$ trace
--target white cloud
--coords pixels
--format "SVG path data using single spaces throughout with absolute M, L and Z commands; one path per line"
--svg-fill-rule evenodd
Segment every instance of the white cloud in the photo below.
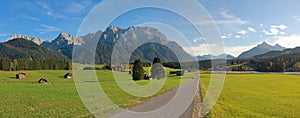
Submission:
M 221 36 L 222 39 L 226 39 L 231 38 L 229 36 L 225 35 Z
M 220 12 L 221 16 L 225 19 L 227 20 L 223 20 L 222 24 L 223 22 L 224 24 L 226 23 L 230 23 L 233 24 L 231 23 L 236 24 L 246 24 L 246 20 L 245 22 L 242 18 L 240 18 L 228 13 L 228 11 L 224 11 Z
M 244 35 L 247 34 L 247 31 L 243 30 L 236 33 L 240 34 Z
M 223 54 L 224 52 L 224 48 L 220 48 L 223 46 L 218 46 L 215 44 L 199 44 L 198 46 L 190 47 L 183 47 L 185 51 L 186 51 L 191 54 L 196 56 L 197 55 L 213 54 L 214 55 Z M 209 48 L 210 46 L 210 50 Z M 211 50 L 212 49 L 214 50 Z
M 227 9 L 226 11 L 222 11 L 218 14 L 222 17 L 221 18 L 214 21 L 200 21 L 197 23 L 198 25 L 209 24 L 215 24 L 213 23 L 220 25 L 242 25 L 247 23 L 247 21 L 246 21 L 241 18 L 240 18 L 228 13 Z
M 248 31 L 253 32 L 258 32 L 252 27 L 250 27 L 249 26 Z
M 65 18 L 65 16 L 59 13 L 56 12 L 58 11 L 54 11 L 48 4 L 44 2 L 38 2 L 40 1 L 36 2 L 36 4 L 43 8 L 45 11 L 46 9 L 45 14 L 46 14 L 51 17 L 56 18 Z
M 263 33 L 266 35 L 272 35 L 276 36 L 280 34 L 282 34 L 280 35 L 286 34 L 280 30 L 283 30 L 287 28 L 287 26 L 285 25 L 271 25 L 271 29 L 270 27 L 269 31 L 263 30 Z
M 30 16 L 22 13 L 21 16 L 23 18 L 31 20 L 39 21 L 40 19 L 36 17 Z
M 193 47 L 184 47 L 184 50 L 191 54 L 196 56 L 201 55 L 205 55 L 210 54 L 215 55 L 219 55 L 224 53 L 232 55 L 236 57 L 243 52 L 249 50 L 254 47 L 254 45 L 252 46 L 230 46 L 232 47 L 227 46 L 221 47 L 223 46 L 219 46 L 215 44 L 200 44 L 200 45 Z M 207 48 L 210 47 L 211 49 Z
M 194 42 L 198 42 L 202 40 L 206 40 L 202 37 L 197 37 L 193 39 Z
M 76 13 L 84 11 L 86 8 L 85 6 L 77 3 L 74 3 L 71 5 L 70 6 L 68 9 L 67 7 L 65 11 L 69 13 Z
M 238 39 L 242 37 L 240 35 L 236 35 L 236 36 L 234 37 Z
M 47 5 L 47 4 L 43 2 L 37 1 L 36 4 L 40 6 L 44 9 L 50 10 L 52 9 L 48 6 L 50 5 Z
M 266 35 L 272 35 L 274 34 L 268 31 L 264 30 L 263 29 L 263 33 Z
M 246 51 L 249 50 L 255 46 L 233 46 L 231 47 L 225 47 L 225 51 L 227 54 L 231 54 L 231 55 L 236 57 L 241 54 L 241 53 Z
M 277 28 L 283 30 L 287 28 L 287 26 L 285 25 L 281 25 L 275 26 L 277 25 L 271 25 L 271 28 Z
M 225 34 L 220 37 L 223 39 L 227 39 L 231 38 L 233 34 L 231 33 L 227 34 Z
M 298 21 L 300 21 L 300 16 L 294 16 L 294 20 L 295 19 Z
M 271 28 L 270 31 L 273 35 L 278 35 L 279 31 L 277 28 Z
M 289 48 L 299 47 L 300 45 L 300 35 L 292 34 L 294 35 L 286 36 L 279 36 L 275 37 L 275 40 L 273 44 L 278 44 L 284 47 Z
M 263 24 L 259 24 L 260 27 L 263 27 L 265 25 Z
M 60 28 L 56 27 L 43 24 L 40 26 L 44 28 L 42 29 L 37 29 L 37 31 L 42 32 L 49 32 L 62 31 Z
M 285 32 L 279 32 L 279 34 L 284 35 L 285 35 Z
M 8 34 L 0 34 L 0 37 L 4 37 L 8 36 Z

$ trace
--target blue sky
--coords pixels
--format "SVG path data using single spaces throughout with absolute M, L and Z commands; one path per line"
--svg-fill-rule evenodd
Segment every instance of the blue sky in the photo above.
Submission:
M 199 3 L 208 11 L 215 21 L 220 31 L 222 40 L 224 43 L 225 52 L 236 56 L 242 52 L 251 48 L 261 42 L 265 41 L 273 45 L 277 44 L 277 43 L 285 47 L 292 48 L 300 45 L 300 0 L 212 0 L 198 0 Z M 55 39 L 60 32 L 67 32 L 71 34 L 76 35 L 78 29 L 82 21 L 93 7 L 102 1 L 100 0 L 66 0 L 62 2 L 61 0 L 47 0 L 43 1 L 37 0 L 3 0 L 0 4 L 0 42 L 4 41 L 12 34 L 26 34 L 26 35 L 39 37 L 45 39 Z M 192 49 L 194 50 L 194 55 L 200 55 L 209 54 L 207 47 L 208 45 L 212 47 L 217 45 L 204 43 L 206 39 L 196 32 L 192 25 L 191 25 L 179 16 L 171 12 L 152 8 L 145 8 L 132 11 L 122 15 L 110 24 L 124 28 L 131 26 L 139 25 L 143 23 L 154 22 L 171 25 L 183 34 L 184 34 L 191 44 L 189 47 L 183 47 L 188 51 Z M 166 35 L 170 38 L 177 38 L 170 35 Z M 192 14 L 199 15 L 196 10 Z M 100 18 L 98 22 L 102 22 Z M 111 9 L 117 9 L 112 7 Z

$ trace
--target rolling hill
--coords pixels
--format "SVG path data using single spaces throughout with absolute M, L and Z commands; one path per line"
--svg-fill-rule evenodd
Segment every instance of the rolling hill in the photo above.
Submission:
M 18 38 L 14 39 L 12 39 L 6 42 L 2 43 L 0 43 L 0 58 L 19 59 L 20 59 L 39 60 L 44 59 L 67 60 L 69 60 L 67 57 L 62 54 L 58 52 L 49 50 L 33 42 L 26 39 Z

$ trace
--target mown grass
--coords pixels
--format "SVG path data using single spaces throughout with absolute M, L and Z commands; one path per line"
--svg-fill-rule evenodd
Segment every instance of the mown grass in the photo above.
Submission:
M 92 117 L 92 116 L 82 103 L 77 93 L 73 79 L 63 79 L 63 75 L 68 72 L 72 72 L 73 71 L 55 70 L 37 70 L 33 71 L 22 71 L 27 74 L 25 80 L 20 80 L 15 78 L 15 74 L 21 71 L 15 72 L 8 72 L 0 71 L 0 113 L 0 117 Z M 96 72 L 98 76 L 101 85 L 106 93 L 110 99 L 116 103 L 119 107 L 125 108 L 141 103 L 149 99 L 153 96 L 149 97 L 137 97 L 130 95 L 122 90 L 116 83 L 113 78 L 111 71 L 100 70 Z M 164 93 L 179 85 L 181 78 L 176 76 L 172 76 L 168 75 L 166 82 L 162 89 L 156 94 L 154 96 Z M 37 84 L 37 81 L 42 77 L 47 79 L 51 84 Z M 144 85 L 148 84 L 148 81 L 143 80 L 141 81 L 136 81 L 140 84 Z
M 300 76 L 298 75 L 267 74 L 227 74 L 222 93 L 219 99 L 216 104 L 210 112 L 206 117 L 220 117 L 224 118 L 241 117 L 300 117 L 300 100 Z M 200 76 L 201 86 L 201 96 L 205 95 L 205 93 L 209 84 L 210 78 L 210 74 L 201 74 Z

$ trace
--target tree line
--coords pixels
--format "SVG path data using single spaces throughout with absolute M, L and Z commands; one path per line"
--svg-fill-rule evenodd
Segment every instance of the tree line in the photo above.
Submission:
M 72 68 L 72 64 L 70 61 L 64 60 L 44 59 L 46 60 L 37 60 L 19 59 L 13 59 L 13 60 L 6 58 L 0 58 L 0 70 L 6 71 L 10 71 L 27 70 L 71 70 Z

